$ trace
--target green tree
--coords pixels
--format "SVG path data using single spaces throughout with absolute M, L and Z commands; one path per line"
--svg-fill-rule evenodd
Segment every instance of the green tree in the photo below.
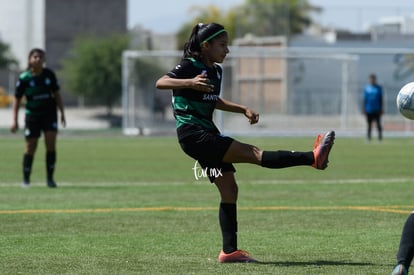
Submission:
M 12 65 L 18 65 L 18 63 L 16 59 L 11 55 L 9 49 L 9 45 L 1 41 L 0 42 L 0 69 L 4 69 L 8 68 Z
M 235 7 L 224 13 L 214 5 L 202 6 L 194 6 L 190 9 L 195 15 L 192 20 L 182 26 L 177 34 L 178 49 L 181 49 L 188 38 L 194 25 L 200 22 L 215 22 L 223 24 L 228 32 L 230 41 L 237 37 L 242 37 L 249 33 L 258 36 L 263 36 L 284 35 L 289 36 L 303 32 L 305 28 L 311 24 L 310 12 L 321 12 L 319 7 L 313 6 L 306 0 L 245 0 L 244 4 Z
M 64 75 L 64 84 L 69 93 L 81 96 L 94 103 L 103 104 L 107 107 L 108 115 L 112 115 L 112 109 L 114 105 L 119 99 L 122 93 L 122 52 L 128 48 L 129 40 L 127 36 L 121 35 L 113 35 L 106 37 L 84 37 L 76 39 L 68 57 L 63 60 L 63 64 L 62 75 Z
M 284 35 L 289 36 L 303 32 L 305 28 L 309 26 L 312 22 L 310 16 L 309 16 L 311 12 L 319 12 L 320 8 L 310 5 L 307 0 L 246 0 L 245 4 L 239 9 L 235 22 L 238 27 L 238 33 L 242 36 L 247 33 L 253 34 L 256 36 L 263 36 Z

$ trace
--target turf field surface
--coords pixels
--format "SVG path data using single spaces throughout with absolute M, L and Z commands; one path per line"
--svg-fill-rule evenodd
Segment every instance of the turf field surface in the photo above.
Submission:
M 403 223 L 414 206 L 413 196 L 414 190 L 411 156 L 414 140 L 407 138 L 389 138 L 380 143 L 366 144 L 362 138 L 337 138 L 331 154 L 329 166 L 324 172 L 305 167 L 273 170 L 247 164 L 236 164 L 239 187 L 239 248 L 248 250 L 261 264 L 217 264 L 217 258 L 221 244 L 217 210 L 219 202 L 217 189 L 205 179 L 196 180 L 193 173 L 194 161 L 183 154 L 174 137 L 153 137 L 135 138 L 116 136 L 63 136 L 58 139 L 57 189 L 46 188 L 43 144 L 40 140 L 34 163 L 31 189 L 21 189 L 21 163 L 24 144 L 22 138 L 3 136 L 2 141 L 0 192 L 0 274 L 327 274 L 389 274 L 393 266 Z M 244 142 L 251 143 L 268 150 L 279 149 L 310 150 L 314 139 L 306 137 L 284 138 L 262 138 L 238 138 Z

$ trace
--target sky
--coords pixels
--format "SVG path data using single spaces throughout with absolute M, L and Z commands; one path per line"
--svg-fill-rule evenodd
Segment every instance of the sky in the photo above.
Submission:
M 327 0 L 307 0 L 313 5 L 322 7 L 324 11 L 320 14 L 314 16 L 315 21 L 325 26 L 347 29 L 352 31 L 359 32 L 366 30 L 370 24 L 377 23 L 381 17 L 389 17 L 414 15 L 414 1 L 410 0 Z M 239 5 L 243 4 L 246 0 L 151 0 L 147 1 L 137 0 L 128 0 L 128 28 L 139 25 L 156 33 L 173 33 L 177 31 L 181 25 L 187 22 L 193 15 L 190 11 L 192 6 L 206 6 L 212 4 L 226 11 Z

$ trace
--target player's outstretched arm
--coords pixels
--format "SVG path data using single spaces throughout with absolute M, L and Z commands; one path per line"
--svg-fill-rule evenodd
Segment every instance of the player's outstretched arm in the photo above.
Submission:
M 226 100 L 222 98 L 219 98 L 216 104 L 216 109 L 217 109 L 229 112 L 240 113 L 244 114 L 247 117 L 250 124 L 254 124 L 258 122 L 259 120 L 259 114 L 256 112 L 245 106 Z
M 178 79 L 170 77 L 167 75 L 162 76 L 161 78 L 157 80 L 156 84 L 156 88 L 159 89 L 169 89 L 167 90 L 176 89 L 191 89 L 203 92 L 209 92 L 207 93 L 213 92 L 214 88 L 204 74 L 200 74 L 193 78 L 187 79 Z

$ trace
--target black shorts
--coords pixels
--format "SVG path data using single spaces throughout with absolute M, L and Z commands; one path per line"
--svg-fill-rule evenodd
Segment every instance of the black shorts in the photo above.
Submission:
M 373 123 L 371 122 L 375 121 L 379 123 L 380 122 L 381 114 L 382 113 L 378 112 L 376 113 L 367 113 L 366 115 L 368 123 Z
M 180 145 L 184 152 L 198 162 L 205 172 L 200 175 L 207 176 L 210 180 L 210 182 L 214 182 L 215 178 L 219 176 L 224 172 L 234 172 L 236 171 L 234 167 L 231 163 L 226 163 L 222 161 L 225 154 L 233 141 L 231 137 L 224 136 L 219 133 L 204 131 L 198 131 L 179 140 Z
M 25 120 L 25 129 L 24 134 L 26 139 L 31 138 L 39 138 L 42 132 L 52 131 L 56 132 L 58 130 L 57 115 L 58 114 L 48 114 L 50 115 L 36 116 L 30 115 L 26 115 Z

